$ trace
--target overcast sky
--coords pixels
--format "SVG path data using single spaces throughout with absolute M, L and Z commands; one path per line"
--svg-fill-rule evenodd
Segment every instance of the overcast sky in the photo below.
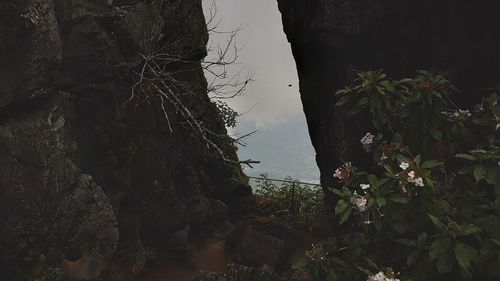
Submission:
M 261 173 L 266 173 L 275 178 L 283 178 L 288 176 L 308 182 L 317 182 L 319 178 L 319 172 L 314 161 L 314 151 L 310 142 L 300 99 L 297 74 L 290 46 L 282 29 L 281 16 L 278 9 L 276 0 L 215 0 L 217 8 L 217 17 L 220 21 L 218 31 L 225 31 L 233 30 L 241 26 L 246 27 L 238 32 L 237 41 L 242 50 L 239 59 L 241 64 L 229 70 L 234 73 L 244 66 L 255 71 L 254 82 L 249 86 L 244 95 L 227 101 L 231 107 L 240 113 L 250 111 L 239 118 L 236 128 L 228 130 L 231 135 L 243 134 L 258 129 L 257 133 L 244 140 L 248 145 L 239 149 L 238 154 L 241 159 L 252 159 L 262 161 L 252 169 L 245 169 L 246 174 L 255 176 Z M 227 39 L 224 35 L 211 34 L 211 45 L 224 45 Z M 203 0 L 206 16 L 213 0 Z
M 215 0 L 217 8 L 217 16 L 220 21 L 218 31 L 225 31 L 232 30 L 241 26 L 246 27 L 238 33 L 237 40 L 238 44 L 242 49 L 239 60 L 242 64 L 255 71 L 254 81 L 245 92 L 245 95 L 229 101 L 230 105 L 238 112 L 245 112 L 254 105 L 252 110 L 240 118 L 240 122 L 254 122 L 258 128 L 292 119 L 304 119 L 298 89 L 298 81 L 296 69 L 289 45 L 282 29 L 281 17 L 275 0 Z M 212 44 L 224 44 L 228 36 L 211 34 Z M 206 11 L 214 0 L 202 0 Z

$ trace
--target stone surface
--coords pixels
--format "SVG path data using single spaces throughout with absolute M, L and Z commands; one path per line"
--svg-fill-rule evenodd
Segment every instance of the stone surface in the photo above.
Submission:
M 299 243 L 296 234 L 297 226 L 293 223 L 293 218 L 279 217 L 272 215 L 266 216 L 259 216 L 253 219 L 241 222 L 235 225 L 233 231 L 228 236 L 226 240 L 226 248 L 232 255 L 237 262 L 245 265 L 256 266 L 262 266 L 266 265 L 272 268 L 280 270 L 286 267 L 292 254 Z
M 47 80 L 54 79 L 56 68 L 62 59 L 61 40 L 52 0 L 33 0 L 31 1 L 2 1 L 0 7 L 0 108 L 34 97 L 47 94 L 55 86 Z
M 9 0 L 0 2 L 0 216 L 2 223 L 0 230 L 0 280 L 14 280 L 33 277 L 50 267 L 59 267 L 76 280 L 96 279 L 118 247 L 113 259 L 132 259 L 135 274 L 144 266 L 144 247 L 169 252 L 169 245 L 162 244 L 166 238 L 178 236 L 180 230 L 203 229 L 215 221 L 211 217 L 216 211 L 217 221 L 224 221 L 229 213 L 234 220 L 252 210 L 251 189 L 239 166 L 225 162 L 188 126 L 176 107 L 169 103 L 163 104 L 158 96 L 150 98 L 132 93 L 131 88 L 139 80 L 143 58 L 158 54 L 187 61 L 182 63 L 165 63 L 164 68 L 176 84 L 171 89 L 196 119 L 216 135 L 226 135 L 226 130 L 215 105 L 210 101 L 200 61 L 206 54 L 207 30 L 200 0 L 173 1 L 161 0 L 139 1 L 73 0 Z M 237 159 L 234 146 L 225 137 L 212 138 L 230 159 Z M 119 228 L 120 239 L 117 247 L 118 234 L 115 227 Z M 181 237 L 190 237 L 187 230 Z M 69 260 L 60 260 L 67 253 Z
M 75 121 L 74 108 L 67 99 L 51 99 L 38 103 L 36 108 L 9 117 L 13 119 L 3 119 L 0 140 L 0 199 L 2 227 L 0 233 L 1 242 L 0 247 L 0 278 L 8 280 L 17 280 L 14 276 L 15 272 L 31 273 L 26 269 L 40 266 L 40 262 L 50 265 L 60 265 L 65 268 L 69 275 L 77 274 L 91 278 L 96 278 L 112 257 L 118 240 L 117 221 L 108 198 L 90 175 L 82 174 L 76 164 L 72 159 L 77 147 L 70 137 L 72 127 Z M 65 253 L 71 248 L 77 249 L 83 257 L 69 258 L 80 263 L 79 269 L 66 267 Z

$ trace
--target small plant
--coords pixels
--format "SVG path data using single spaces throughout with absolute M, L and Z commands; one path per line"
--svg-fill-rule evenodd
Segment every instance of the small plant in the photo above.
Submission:
M 145 250 L 145 258 L 147 263 L 151 263 L 153 264 L 158 262 L 160 257 L 160 251 L 157 249 L 153 247 L 146 247 Z
M 281 182 L 278 185 L 265 174 L 261 174 L 260 177 L 257 181 L 257 187 L 256 194 L 260 195 L 264 197 L 273 199 L 281 209 L 288 209 L 306 223 L 314 224 L 318 221 L 323 203 L 323 192 L 319 187 L 298 182 L 289 177 L 285 177 L 285 182 Z
M 58 268 L 48 268 L 45 273 L 41 276 L 33 280 L 34 281 L 65 281 L 67 280 L 64 275 L 64 273 Z
M 381 71 L 359 72 L 354 85 L 338 91 L 338 106 L 348 112 L 349 120 L 369 117 L 371 121 L 368 132 L 360 135 L 359 148 L 373 155 L 369 172 L 358 169 L 355 164 L 348 162 L 337 169 L 333 175 L 339 184 L 331 189 L 338 199 L 334 212 L 337 218 L 337 223 L 344 226 L 343 232 L 337 234 L 336 239 L 324 260 L 318 261 L 310 258 L 300 262 L 299 266 L 309 266 L 316 263 L 314 271 L 323 272 L 320 279 L 316 273 L 311 274 L 313 280 L 326 280 L 324 276 L 331 276 L 329 280 L 412 280 L 500 280 L 500 165 L 500 107 L 497 94 L 493 93 L 472 109 L 461 109 L 454 105 L 451 98 L 458 91 L 442 74 L 420 71 L 413 79 L 391 80 Z M 382 268 L 377 264 L 390 265 L 402 272 L 396 274 L 392 269 Z
M 41 17 L 37 9 L 33 7 L 29 7 L 27 11 L 25 13 L 21 14 L 21 17 L 25 19 L 32 25 L 38 25 L 41 19 Z
M 214 101 L 214 102 L 224 123 L 227 128 L 233 128 L 235 127 L 237 122 L 237 118 L 239 115 L 236 111 L 231 108 L 226 102 L 219 100 Z

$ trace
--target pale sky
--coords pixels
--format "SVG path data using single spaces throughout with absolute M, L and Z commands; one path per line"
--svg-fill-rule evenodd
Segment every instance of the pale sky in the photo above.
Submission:
M 241 26 L 245 26 L 244 30 L 238 31 L 237 42 L 241 49 L 239 61 L 243 64 L 236 67 L 246 66 L 255 71 L 254 82 L 249 86 L 244 95 L 228 102 L 237 112 L 245 112 L 253 106 L 252 110 L 240 118 L 241 122 L 254 122 L 259 128 L 291 119 L 304 119 L 298 88 L 298 81 L 296 69 L 289 45 L 282 29 L 281 17 L 278 9 L 276 0 L 215 0 L 217 8 L 217 18 L 221 21 L 218 30 L 223 31 L 232 30 Z M 227 39 L 227 35 L 218 35 L 212 34 L 211 38 L 212 44 L 223 44 Z M 213 0 L 202 0 L 206 11 Z
M 282 29 L 281 16 L 278 9 L 276 0 L 216 0 L 217 16 L 220 21 L 218 31 L 225 31 L 233 30 L 241 26 L 246 26 L 243 30 L 239 31 L 237 38 L 238 45 L 242 48 L 239 59 L 241 64 L 228 70 L 234 74 L 243 66 L 255 70 L 254 81 L 247 89 L 244 95 L 227 101 L 233 109 L 240 113 L 248 112 L 238 118 L 236 128 L 228 130 L 230 135 L 237 136 L 258 129 L 257 133 L 245 139 L 247 146 L 239 148 L 238 153 L 240 159 L 250 159 L 262 161 L 252 169 L 245 169 L 246 174 L 255 176 L 261 173 L 267 173 L 272 177 L 282 179 L 287 176 L 309 182 L 317 182 L 319 178 L 319 172 L 315 164 L 314 157 L 315 153 L 310 142 L 300 99 L 296 68 L 290 46 Z M 227 39 L 227 35 L 211 34 L 212 45 L 223 45 Z M 205 7 L 205 15 L 209 14 L 207 10 L 213 0 L 202 0 Z

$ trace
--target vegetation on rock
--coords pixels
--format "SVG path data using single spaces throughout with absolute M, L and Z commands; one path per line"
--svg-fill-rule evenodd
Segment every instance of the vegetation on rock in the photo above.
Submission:
M 312 247 L 306 258 L 294 265 L 309 268 L 311 280 L 498 280 L 500 273 L 500 154 L 500 106 L 494 89 L 475 108 L 461 109 L 454 105 L 452 99 L 457 90 L 443 74 L 421 71 L 412 79 L 392 80 L 381 71 L 358 72 L 354 84 L 336 92 L 338 98 L 337 107 L 345 111 L 349 122 L 371 120 L 367 134 L 361 135 L 359 147 L 373 156 L 372 160 L 364 159 L 359 163 L 347 162 L 336 170 L 333 176 L 339 183 L 330 190 L 338 197 L 335 211 L 339 231 L 333 240 Z M 367 167 L 364 171 L 356 166 Z

